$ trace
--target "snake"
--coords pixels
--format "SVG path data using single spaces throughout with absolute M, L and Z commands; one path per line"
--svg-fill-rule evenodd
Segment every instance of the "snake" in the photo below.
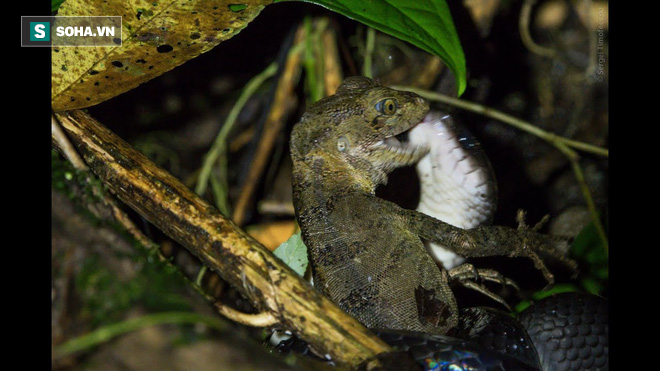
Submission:
M 463 229 L 469 229 L 490 222 L 496 209 L 497 201 L 497 184 L 491 164 L 477 139 L 450 115 L 439 111 L 431 110 L 421 122 L 411 129 L 408 135 L 410 144 L 430 148 L 429 153 L 417 163 L 416 168 L 421 185 L 418 211 Z M 427 247 L 432 257 L 447 269 L 453 268 L 464 262 L 464 258 L 436 244 L 429 244 Z
M 544 370 L 563 370 L 608 369 L 608 319 L 607 300 L 598 296 L 581 293 L 564 293 L 541 300 L 520 313 L 516 321 L 502 313 L 496 313 L 491 309 L 471 308 L 461 311 L 459 327 L 453 335 L 477 342 L 485 349 L 496 350 L 520 361 L 523 365 Z M 459 227 L 467 229 L 491 222 L 497 206 L 497 184 L 493 168 L 478 140 L 451 115 L 432 109 L 421 123 L 410 130 L 408 136 L 410 144 L 429 147 L 430 152 L 417 163 L 416 168 L 420 181 L 420 199 L 417 210 Z M 464 258 L 438 245 L 428 244 L 427 248 L 433 258 L 448 270 L 464 262 Z M 442 359 L 443 355 L 437 353 L 430 340 L 422 347 L 428 351 L 415 357 L 420 360 L 433 358 Z M 461 364 L 462 369 L 470 369 L 468 363 L 450 358 L 450 363 Z M 503 370 L 518 366 L 500 364 Z M 406 348 L 402 340 L 397 348 Z M 468 357 L 473 361 L 480 357 Z

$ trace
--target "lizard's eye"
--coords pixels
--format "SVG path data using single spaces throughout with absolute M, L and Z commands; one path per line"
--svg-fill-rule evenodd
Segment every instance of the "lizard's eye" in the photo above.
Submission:
M 398 108 L 397 103 L 394 99 L 388 98 L 387 98 L 378 102 L 375 106 L 376 109 L 380 112 L 386 115 L 392 115 L 395 113 L 397 108 Z
M 343 152 L 344 152 L 349 148 L 349 144 L 348 139 L 344 136 L 342 136 L 338 139 L 337 146 L 338 151 Z

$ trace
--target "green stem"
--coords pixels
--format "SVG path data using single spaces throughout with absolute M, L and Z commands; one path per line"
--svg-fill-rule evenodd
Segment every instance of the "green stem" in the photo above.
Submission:
M 202 266 L 199 270 L 196 276 L 195 282 L 194 282 L 198 287 L 202 287 L 202 282 L 204 275 L 208 269 L 209 268 L 205 265 L 202 265 Z
M 311 18 L 308 16 L 304 18 L 303 23 L 305 31 L 305 39 L 304 46 L 305 44 L 303 64 L 305 71 L 306 82 L 310 101 L 315 102 L 320 98 L 317 96 L 318 86 L 318 79 L 316 65 L 316 61 L 314 57 L 314 44 L 312 35 L 313 31 Z
M 217 136 L 211 148 L 204 158 L 203 164 L 196 185 L 195 192 L 202 196 L 206 191 L 212 169 L 217 160 L 222 156 L 226 156 L 226 140 L 229 133 L 233 127 L 240 112 L 248 100 L 263 83 L 267 79 L 275 75 L 277 71 L 277 63 L 273 62 L 263 71 L 251 79 L 242 90 L 241 94 L 232 108 Z M 228 204 L 224 201 L 218 201 L 219 205 L 223 203 Z
M 599 215 L 596 209 L 592 196 L 585 179 L 584 174 L 579 163 L 579 156 L 573 151 L 562 144 L 561 144 L 556 147 L 566 154 L 571 164 L 572 168 L 585 200 L 592 220 L 603 245 L 607 257 L 609 254 L 609 246 L 607 237 Z
M 370 78 L 372 77 L 372 67 L 373 53 L 375 45 L 375 29 L 368 27 L 367 30 L 365 51 L 363 69 L 363 75 Z
M 519 32 L 523 43 L 527 48 L 530 51 L 538 55 L 549 58 L 553 58 L 556 54 L 555 50 L 550 48 L 544 47 L 535 43 L 530 34 L 529 29 L 529 21 L 532 7 L 536 2 L 536 0 L 525 0 L 522 7 L 519 22 Z
M 76 338 L 72 339 L 57 347 L 54 351 L 56 357 L 60 357 L 75 352 L 86 350 L 126 333 L 138 330 L 146 327 L 163 324 L 191 324 L 202 323 L 211 328 L 219 330 L 227 329 L 225 323 L 218 318 L 208 316 L 190 312 L 165 312 L 146 315 L 99 328 L 91 332 Z
M 328 20 L 323 18 L 312 23 L 311 18 L 307 16 L 304 20 L 305 34 L 305 46 L 303 63 L 306 78 L 305 80 L 309 95 L 309 102 L 313 103 L 324 97 L 324 73 L 324 49 L 322 43 L 322 34 L 324 30 L 328 25 Z
M 601 156 L 608 157 L 608 149 L 603 148 L 586 143 L 565 138 L 546 131 L 530 123 L 494 109 L 475 103 L 426 90 L 402 86 L 391 86 L 395 89 L 411 91 L 427 99 L 444 103 L 489 117 L 509 124 L 523 131 L 527 132 L 547 141 L 552 145 L 556 146 L 560 143 L 570 147 Z
M 323 34 L 328 26 L 329 22 L 327 18 L 321 18 L 315 21 L 315 31 L 313 35 L 316 59 L 318 62 L 316 65 L 316 81 L 317 81 L 315 93 L 315 102 L 321 99 L 325 96 L 325 48 L 323 44 Z

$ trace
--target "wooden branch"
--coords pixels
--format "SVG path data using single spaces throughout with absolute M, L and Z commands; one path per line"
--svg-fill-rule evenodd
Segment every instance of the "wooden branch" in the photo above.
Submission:
M 289 52 L 283 70 L 278 79 L 274 98 L 264 125 L 263 131 L 260 138 L 255 155 L 235 206 L 232 218 L 235 223 L 240 226 L 244 224 L 246 218 L 246 214 L 256 188 L 268 163 L 279 132 L 283 128 L 287 115 L 291 112 L 295 105 L 291 104 L 294 91 L 299 78 L 301 66 L 301 52 Z M 294 45 L 300 44 L 305 36 L 304 27 L 300 26 L 294 37 Z
M 332 357 L 336 362 L 357 365 L 379 353 L 391 351 L 391 348 L 311 286 L 269 251 L 181 183 L 83 111 L 55 113 L 63 128 L 92 171 L 103 181 L 108 188 L 133 209 L 187 249 L 249 299 L 261 312 L 270 312 L 282 325 L 312 345 L 317 350 Z

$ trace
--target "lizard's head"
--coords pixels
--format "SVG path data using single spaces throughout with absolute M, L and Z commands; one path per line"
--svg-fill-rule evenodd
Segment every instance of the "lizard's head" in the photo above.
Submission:
M 311 156 L 316 157 L 321 156 L 327 161 L 337 160 L 341 163 L 350 165 L 356 176 L 367 176 L 376 185 L 387 181 L 387 174 L 395 168 L 411 164 L 417 161 L 427 153 L 427 149 L 406 145 L 394 137 L 411 128 L 423 120 L 430 108 L 427 101 L 414 93 L 396 90 L 385 87 L 366 77 L 348 77 L 333 95 L 325 98 L 310 106 L 298 124 L 294 127 L 291 144 L 292 155 L 300 159 Z

